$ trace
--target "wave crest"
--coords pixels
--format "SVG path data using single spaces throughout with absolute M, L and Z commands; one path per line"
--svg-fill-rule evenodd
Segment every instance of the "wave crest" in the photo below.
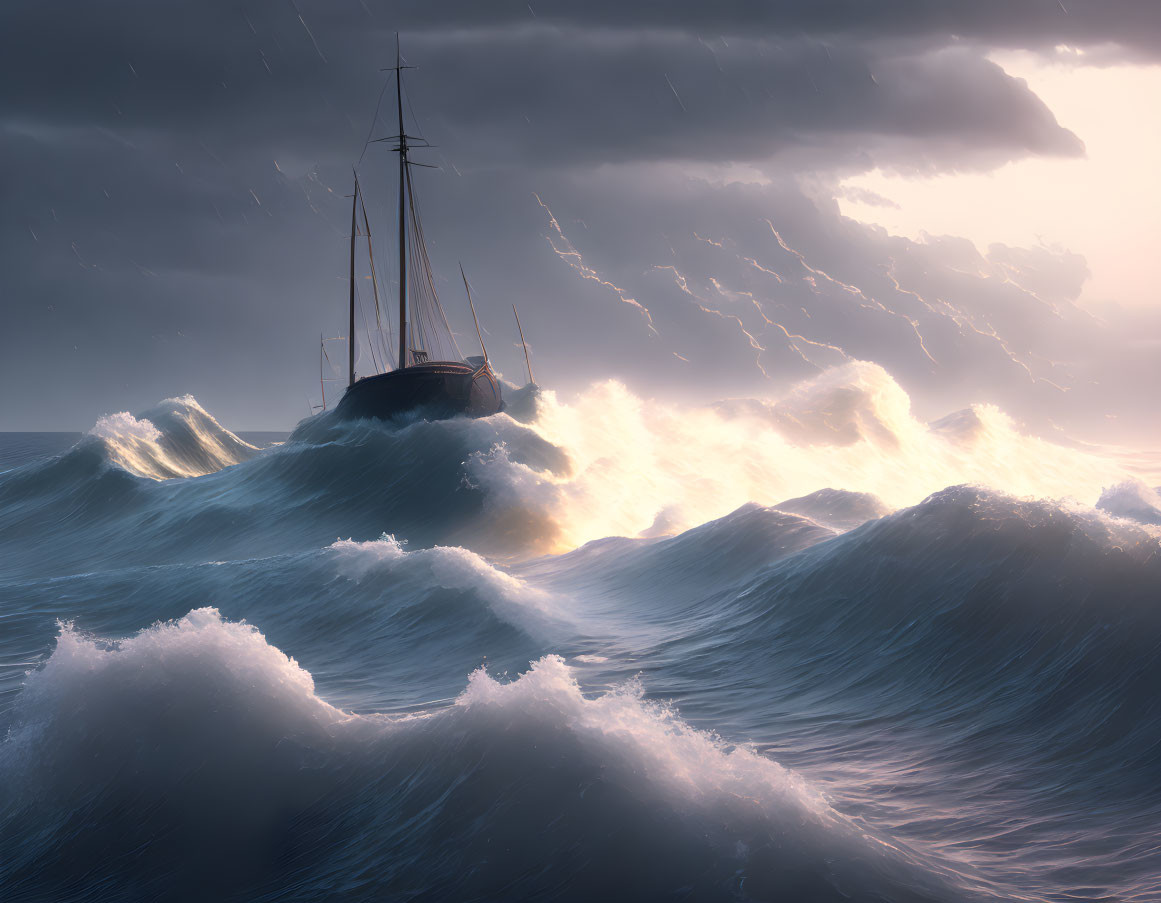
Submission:
M 365 542 L 338 540 L 329 547 L 339 565 L 340 572 L 357 581 L 382 574 L 394 577 L 401 571 L 412 571 L 426 585 L 481 594 L 496 613 L 510 622 L 527 629 L 544 628 L 547 620 L 561 617 L 560 609 L 549 594 L 491 565 L 476 553 L 460 547 L 439 546 L 411 551 L 404 549 L 405 544 L 386 532 L 377 540 Z
M 845 888 L 864 898 L 909 888 L 947 889 L 948 874 L 933 860 L 872 838 L 832 810 L 808 784 L 770 759 L 692 727 L 662 703 L 649 701 L 634 681 L 587 697 L 560 656 L 547 655 L 509 683 L 476 670 L 453 707 L 404 718 L 347 715 L 318 697 L 311 676 L 248 624 L 226 621 L 214 609 L 201 609 L 118 642 L 99 641 L 63 624 L 56 651 L 30 678 L 18 704 L 20 722 L 0 748 L 0 879 L 51 896 L 97 899 L 114 891 L 147 898 L 162 896 L 179 881 L 191 898 L 250 899 L 276 887 L 294 899 L 316 899 L 357 873 L 359 896 L 398 898 L 421 887 L 433 898 L 507 899 L 552 894 L 576 901 L 610 894 L 653 899 L 683 893 L 701 898 L 793 896 L 837 900 Z M 81 875 L 92 893 L 75 892 Z
M 109 462 L 133 474 L 155 480 L 205 475 L 247 460 L 259 451 L 225 428 L 190 395 L 165 400 L 138 417 L 122 412 L 101 417 L 88 434 L 102 443 Z

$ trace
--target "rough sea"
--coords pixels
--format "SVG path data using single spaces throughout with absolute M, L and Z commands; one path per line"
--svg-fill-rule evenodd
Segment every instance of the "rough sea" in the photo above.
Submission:
M 851 363 L 771 399 L 733 399 L 691 409 L 648 400 L 613 382 L 571 396 L 508 386 L 509 412 L 478 420 L 341 423 L 322 413 L 284 437 L 238 437 L 190 397 L 166 400 L 149 411 L 103 416 L 86 435 L 0 435 L 0 901 L 324 901 L 400 900 L 1161 901 L 1161 504 L 1146 457 L 1032 438 L 987 404 L 924 422 L 900 387 L 878 366 Z

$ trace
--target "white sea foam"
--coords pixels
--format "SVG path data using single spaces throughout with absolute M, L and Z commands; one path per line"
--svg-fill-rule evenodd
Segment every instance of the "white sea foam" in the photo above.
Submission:
M 534 551 L 560 551 L 606 535 L 649 535 L 679 531 L 723 515 L 749 501 L 769 506 L 828 487 L 875 495 L 891 510 L 910 505 L 949 485 L 976 483 L 1023 497 L 1072 498 L 1094 505 L 1103 487 L 1120 481 L 1126 475 L 1118 461 L 1021 433 L 1010 418 L 991 404 L 970 408 L 970 429 L 928 425 L 913 414 L 907 394 L 879 365 L 855 361 L 800 384 L 779 400 L 735 400 L 697 409 L 644 400 L 614 381 L 596 385 L 568 401 L 543 390 L 532 428 L 567 454 L 573 466 L 567 473 L 550 473 L 518 461 L 502 443 L 470 457 L 464 465 L 466 483 L 484 491 L 489 529 L 526 536 Z M 527 525 L 523 534 L 511 526 L 515 522 Z
M 313 677 L 292 658 L 269 643 L 255 625 L 223 619 L 216 609 L 203 607 L 175 621 L 159 623 L 117 642 L 86 635 L 68 623 L 61 624 L 56 646 L 45 665 L 30 674 L 18 700 L 16 726 L 1 746 L 9 768 L 16 756 L 26 756 L 25 769 L 62 757 L 84 764 L 102 746 L 102 762 L 86 765 L 90 779 L 113 778 L 123 756 L 137 750 L 146 734 L 165 745 L 193 739 L 204 747 L 210 737 L 215 755 L 236 743 L 238 750 L 266 746 L 280 736 L 323 747 L 342 736 L 362 742 L 382 736 L 381 725 L 414 723 L 414 719 L 391 720 L 345 713 L 318 696 Z M 485 717 L 475 725 L 486 730 L 501 728 L 517 715 L 536 731 L 564 728 L 578 744 L 595 746 L 662 792 L 704 802 L 716 796 L 735 796 L 775 807 L 789 803 L 823 821 L 836 817 L 819 794 L 799 777 L 769 759 L 688 726 L 671 707 L 644 700 L 641 684 L 632 681 L 594 698 L 586 698 L 562 657 L 548 654 L 513 682 L 501 683 L 481 669 L 471 674 L 455 709 Z M 350 732 L 360 723 L 375 730 Z M 110 759 L 108 744 L 122 751 Z
M 717 794 L 763 801 L 767 806 L 791 802 L 821 819 L 836 817 L 821 795 L 796 774 L 745 747 L 729 745 L 716 736 L 692 728 L 667 706 L 645 700 L 642 684 L 634 680 L 594 698 L 587 698 L 562 657 L 550 654 L 533 663 L 528 671 L 512 682 L 501 683 L 480 668 L 470 676 L 468 687 L 456 701 L 457 706 L 521 712 L 562 724 L 585 741 L 599 743 L 605 752 L 629 760 L 644 780 L 685 797 L 704 800 Z
M 1126 480 L 1105 490 L 1096 506 L 1112 515 L 1136 521 L 1148 525 L 1161 525 L 1161 493 L 1138 480 Z
M 343 720 L 345 715 L 316 696 L 313 679 L 296 661 L 268 643 L 254 625 L 224 619 L 214 607 L 193 610 L 179 620 L 155 624 L 123 640 L 110 642 L 85 634 L 69 622 L 61 623 L 56 647 L 44 666 L 30 673 L 18 703 L 25 731 L 36 731 L 43 727 L 45 718 L 59 717 L 62 711 L 76 706 L 89 712 L 124 701 L 128 706 L 163 689 L 174 694 L 212 694 L 217 687 L 252 698 L 253 703 L 322 724 Z
M 48 752 L 86 757 L 85 749 L 66 747 L 100 737 L 130 749 L 139 744 L 138 730 L 156 731 L 159 721 L 180 724 L 181 734 L 215 734 L 215 721 L 328 744 L 336 727 L 369 719 L 343 712 L 318 696 L 313 677 L 292 658 L 269 643 L 255 625 L 224 619 L 215 608 L 202 608 L 174 621 L 159 623 L 117 642 L 86 635 L 67 622 L 61 625 L 56 647 L 44 666 L 31 673 L 18 700 L 16 726 L 3 745 L 7 756 L 35 745 L 37 758 Z M 484 723 L 501 724 L 517 714 L 545 727 L 562 725 L 580 741 L 600 744 L 608 754 L 623 758 L 650 783 L 687 797 L 703 799 L 714 794 L 737 794 L 770 804 L 790 800 L 824 819 L 833 816 L 821 796 L 795 774 L 744 747 L 731 747 L 719 738 L 691 728 L 670 707 L 644 700 L 641 684 L 632 681 L 594 698 L 586 698 L 562 657 L 551 654 L 533 663 L 528 671 L 511 682 L 501 683 L 481 669 L 471 674 L 456 709 L 501 716 Z M 237 735 L 239 748 L 249 742 Z
M 384 534 L 377 540 L 365 542 L 338 540 L 328 548 L 335 556 L 342 573 L 351 579 L 362 580 L 379 573 L 388 574 L 404 571 L 413 573 L 427 584 L 479 593 L 497 614 L 521 627 L 542 628 L 547 626 L 545 619 L 555 619 L 562 613 L 551 595 L 491 565 L 476 553 L 460 547 L 438 546 L 410 551 L 392 535 Z
M 156 442 L 161 436 L 161 432 L 147 419 L 138 419 L 128 412 L 119 412 L 100 417 L 91 429 L 90 434 L 106 440 L 123 441 Z
M 599 780 L 608 786 L 628 789 L 639 808 L 647 812 L 671 812 L 696 830 L 715 864 L 694 868 L 720 868 L 725 861 L 747 877 L 746 891 L 756 899 L 776 898 L 785 889 L 786 863 L 827 875 L 819 884 L 865 888 L 888 879 L 932 890 L 959 879 L 955 872 L 902 844 L 878 838 L 831 807 L 822 793 L 806 779 L 744 745 L 733 745 L 714 734 L 694 728 L 665 703 L 645 699 L 642 683 L 633 680 L 594 696 L 586 696 L 561 656 L 548 655 L 531 664 L 529 671 L 505 683 L 478 669 L 455 704 L 488 725 L 533 731 L 529 737 L 544 760 L 555 764 L 575 755 L 598 765 Z M 621 825 L 628 843 L 634 827 Z M 867 873 L 852 882 L 851 874 Z M 910 867 L 923 860 L 922 870 Z
M 819 888 L 841 879 L 856 887 L 942 881 L 931 868 L 913 869 L 905 862 L 912 854 L 871 838 L 832 808 L 807 781 L 760 754 L 689 726 L 670 706 L 648 701 L 635 681 L 587 697 L 560 656 L 546 655 L 515 680 L 503 683 L 479 669 L 452 706 L 404 718 L 347 714 L 319 697 L 311 675 L 250 625 L 226 620 L 209 607 L 110 643 L 63 625 L 52 657 L 29 677 L 15 708 L 15 725 L 0 746 L 0 783 L 34 819 L 32 853 L 88 856 L 77 868 L 107 870 L 110 862 L 135 862 L 132 853 L 149 846 L 151 868 L 181 868 L 186 880 L 207 881 L 191 848 L 213 857 L 225 875 L 245 875 L 252 863 L 269 863 L 270 836 L 308 841 L 319 814 L 341 844 L 355 832 L 369 875 L 384 857 L 404 856 L 387 880 L 452 882 L 452 896 L 485 896 L 494 881 L 539 868 L 543 858 L 578 850 L 614 871 L 631 861 L 652 895 L 693 880 L 715 885 L 745 873 L 748 891 L 761 897 L 775 893 L 790 868 Z M 454 856 L 466 844 L 480 850 L 493 831 L 506 838 L 510 856 L 468 857 L 482 868 L 430 875 L 426 855 Z M 87 798 L 98 801 L 92 818 L 115 821 L 120 832 L 79 842 L 70 814 Z M 413 829 L 439 848 L 407 865 Z M 380 550 L 383 561 L 398 560 L 396 552 Z

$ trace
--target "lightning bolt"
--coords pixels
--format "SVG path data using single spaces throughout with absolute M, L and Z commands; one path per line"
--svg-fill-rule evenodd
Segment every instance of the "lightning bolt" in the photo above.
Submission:
M 782 249 L 796 258 L 800 264 L 810 275 L 803 278 L 815 291 L 819 291 L 818 280 L 820 278 L 861 300 L 857 302 L 863 308 L 880 312 L 901 319 L 909 325 L 917 340 L 920 350 L 931 363 L 938 366 L 938 362 L 928 349 L 916 319 L 887 307 L 875 298 L 869 296 L 856 286 L 845 282 L 820 269 L 811 266 L 806 260 L 803 254 L 790 246 L 775 228 L 770 220 L 765 220 L 777 242 Z
M 769 374 L 761 362 L 761 356 L 767 349 L 746 329 L 740 317 L 725 313 L 720 310 L 707 307 L 699 302 L 695 302 L 704 313 L 711 314 L 723 319 L 734 321 L 751 346 L 756 351 L 755 364 L 765 378 L 769 378 Z
M 753 258 L 745 257 L 740 257 L 744 262 L 763 273 L 772 277 L 780 284 L 784 283 L 783 277 L 777 272 L 762 265 Z
M 819 277 L 847 292 L 860 298 L 866 303 L 861 306 L 886 311 L 886 309 L 881 303 L 869 297 L 858 287 L 844 282 L 819 269 L 812 266 L 807 262 L 803 254 L 788 245 L 769 219 L 765 219 L 767 224 L 780 247 L 797 259 L 802 267 L 815 277 Z M 817 286 L 817 280 L 813 283 Z
M 693 299 L 694 303 L 702 312 L 735 322 L 739 330 L 749 343 L 750 347 L 756 351 L 755 364 L 764 377 L 769 378 L 769 374 L 761 363 L 761 356 L 767 350 L 745 326 L 741 318 L 733 314 L 728 314 L 718 309 L 708 307 L 689 287 L 687 278 L 671 265 L 655 265 L 654 270 L 666 270 L 670 272 L 678 288 Z
M 694 238 L 718 248 L 724 248 L 724 244 L 725 243 L 701 236 L 695 231 L 693 234 Z
M 535 191 L 533 195 L 540 206 L 545 210 L 556 239 L 550 235 L 545 237 L 553 251 L 583 278 L 593 281 L 612 290 L 622 302 L 636 308 L 642 315 L 650 332 L 657 335 L 649 310 L 642 304 L 630 296 L 622 289 L 604 278 L 594 269 L 585 263 L 581 254 L 564 234 L 556 217 Z
M 758 270 L 763 273 L 774 278 L 780 284 L 784 282 L 783 278 L 780 274 L 769 268 L 759 263 L 756 259 L 739 255 L 737 255 L 738 258 L 753 268 Z M 704 237 L 695 231 L 693 235 L 695 239 L 720 249 L 725 249 L 724 241 L 718 241 L 710 238 Z
M 1018 270 L 1010 264 L 989 260 L 999 277 L 1002 283 L 1014 285 L 1019 290 L 1048 309 L 1057 317 L 1063 319 L 1059 306 L 1044 298 L 1034 291 L 1023 285 L 1018 279 L 1014 278 L 1011 274 L 1019 274 Z
M 984 317 L 982 327 L 978 326 L 974 317 L 942 298 L 937 300 L 946 312 L 939 311 L 917 292 L 903 287 L 900 283 L 895 270 L 896 262 L 892 257 L 886 270 L 886 274 L 896 291 L 914 298 L 935 315 L 951 319 L 956 325 L 961 335 L 967 336 L 967 331 L 994 342 L 1008 359 L 1024 371 L 1032 383 L 1041 382 L 1062 392 L 1068 392 L 1068 389 L 1044 377 L 1036 375 L 1027 362 L 1023 360 L 1012 350 L 1007 342 Z M 1060 364 L 1044 358 L 1055 369 Z M 976 275 L 981 278 L 986 278 L 987 274 L 966 274 Z M 1028 352 L 1028 356 L 1037 356 L 1032 352 Z
M 854 359 L 839 346 L 813 340 L 802 335 L 790 332 L 784 325 L 769 318 L 758 300 L 752 292 L 727 289 L 720 284 L 717 279 L 710 277 L 710 281 L 717 292 L 727 298 L 731 295 L 748 298 L 760 315 L 765 323 L 781 331 L 787 340 L 788 345 L 806 362 L 819 369 L 823 369 L 819 364 L 809 358 L 798 345 L 800 341 L 808 345 L 837 353 L 847 362 Z

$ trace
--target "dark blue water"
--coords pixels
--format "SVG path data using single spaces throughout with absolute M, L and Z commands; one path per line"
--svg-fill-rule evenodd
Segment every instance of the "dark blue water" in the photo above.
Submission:
M 572 550 L 541 554 L 597 505 L 611 518 L 654 478 L 577 492 L 579 471 L 606 473 L 612 465 L 555 442 L 535 399 L 488 420 L 342 425 L 318 417 L 290 435 L 237 439 L 188 399 L 100 423 L 92 433 L 0 436 L 0 895 L 2 900 L 31 900 L 1161 900 L 1161 558 L 1148 489 L 1109 488 L 1103 508 L 1017 497 L 980 485 L 951 485 L 903 508 L 823 484 L 780 506 L 749 503 L 690 529 L 599 539 Z M 507 475 L 504 482 L 480 478 L 482 463 Z

